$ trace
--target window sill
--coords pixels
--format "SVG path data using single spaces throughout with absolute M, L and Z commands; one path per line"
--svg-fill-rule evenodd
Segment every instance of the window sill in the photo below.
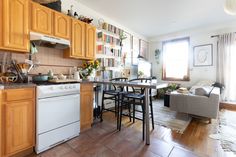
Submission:
M 162 78 L 163 81 L 190 81 L 190 79 L 188 78 L 184 79 L 174 78 Z

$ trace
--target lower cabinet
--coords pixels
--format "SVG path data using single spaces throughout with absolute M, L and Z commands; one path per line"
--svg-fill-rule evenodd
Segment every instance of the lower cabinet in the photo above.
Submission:
M 1 131 L 2 137 L 1 141 L 2 145 L 2 156 L 5 157 L 11 156 L 31 148 L 35 145 L 35 89 L 33 88 L 27 88 L 23 89 L 9 89 L 3 90 L 2 98 L 1 117 L 2 118 L 1 122 Z
M 80 127 L 81 131 L 87 130 L 87 129 L 91 128 L 91 126 L 93 122 L 93 84 L 89 83 L 83 83 L 81 84 L 80 97 Z

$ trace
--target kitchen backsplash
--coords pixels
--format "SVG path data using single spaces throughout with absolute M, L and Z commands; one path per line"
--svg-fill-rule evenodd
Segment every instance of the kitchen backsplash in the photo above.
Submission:
M 38 53 L 34 54 L 32 58 L 33 60 L 37 60 L 38 61 L 40 66 L 35 67 L 33 70 L 31 70 L 30 74 L 37 74 L 39 73 L 46 74 L 50 68 L 54 73 L 54 74 L 58 74 L 62 73 L 63 74 L 67 74 L 69 73 L 69 69 L 75 66 L 78 66 L 82 64 L 82 61 L 80 60 L 63 58 L 63 50 L 55 49 L 44 47 L 37 47 L 38 51 Z M 29 54 L 15 53 L 10 53 L 8 52 L 7 58 L 9 61 L 9 57 L 12 59 L 16 60 L 19 63 L 24 63 L 25 59 L 27 59 L 29 58 Z M 0 56 L 3 56 L 4 51 L 0 51 Z

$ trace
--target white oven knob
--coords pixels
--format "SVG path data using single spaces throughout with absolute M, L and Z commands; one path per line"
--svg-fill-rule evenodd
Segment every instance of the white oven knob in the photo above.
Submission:
M 72 89 L 74 87 L 70 86 L 69 85 L 69 89 Z
M 60 86 L 60 89 L 63 89 L 63 86 Z
M 76 85 L 73 85 L 73 88 L 76 88 Z
M 65 86 L 65 89 L 68 89 L 68 86 Z

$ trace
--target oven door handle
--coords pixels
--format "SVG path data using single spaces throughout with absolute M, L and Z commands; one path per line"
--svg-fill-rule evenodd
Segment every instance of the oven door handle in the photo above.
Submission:
M 42 102 L 54 100 L 58 101 L 66 99 L 69 99 L 78 98 L 78 102 L 80 98 L 80 94 L 76 94 L 74 95 L 67 95 L 54 97 L 39 99 L 38 98 L 38 102 Z

